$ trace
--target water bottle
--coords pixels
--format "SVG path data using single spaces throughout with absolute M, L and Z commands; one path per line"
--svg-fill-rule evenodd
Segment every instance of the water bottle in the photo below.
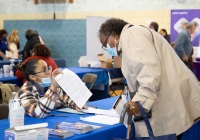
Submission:
M 3 78 L 3 70 L 4 69 L 0 68 L 0 78 Z
M 12 92 L 12 94 L 9 100 L 9 114 L 8 119 L 10 119 L 10 111 L 14 106 L 14 100 L 17 99 L 16 94 L 16 92 Z
M 9 111 L 10 115 L 10 128 L 17 126 L 21 126 L 24 125 L 24 114 L 25 112 L 23 107 L 21 106 L 20 105 L 20 99 L 14 99 L 14 107 Z
M 14 75 L 14 67 L 15 65 L 13 61 L 11 61 L 10 68 L 10 77 L 13 77 Z

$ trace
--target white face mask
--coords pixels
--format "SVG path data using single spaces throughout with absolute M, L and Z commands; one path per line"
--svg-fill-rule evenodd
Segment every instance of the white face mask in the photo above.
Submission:
M 108 54 L 110 54 L 112 56 L 119 56 L 117 54 L 116 45 L 115 43 L 115 47 L 111 48 L 109 44 L 110 40 L 109 38 L 109 41 L 106 46 L 107 48 Z
M 39 78 L 42 79 L 42 82 L 38 82 L 39 85 L 44 88 L 47 87 L 51 86 L 52 82 L 51 78 L 49 77 L 47 78 Z

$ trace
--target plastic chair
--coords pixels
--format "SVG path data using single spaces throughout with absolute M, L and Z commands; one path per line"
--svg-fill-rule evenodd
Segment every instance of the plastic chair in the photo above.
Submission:
M 89 90 L 91 90 L 97 78 L 97 75 L 95 74 L 87 73 L 82 77 L 82 81 L 86 83 L 86 87 L 87 86 Z

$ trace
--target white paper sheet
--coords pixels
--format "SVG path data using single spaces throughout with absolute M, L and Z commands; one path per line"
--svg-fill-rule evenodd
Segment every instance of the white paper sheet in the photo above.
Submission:
M 60 109 L 56 110 L 56 111 L 69 113 L 78 114 L 86 114 L 84 112 L 80 112 L 74 109 L 68 108 L 64 108 Z
M 75 73 L 68 69 L 65 69 L 61 72 L 63 72 L 63 74 L 60 74 L 55 77 L 56 82 L 59 84 L 59 85 L 68 95 L 75 103 L 81 109 L 91 96 L 92 94 L 85 85 L 82 81 Z
M 119 123 L 119 118 L 117 117 L 108 116 L 102 115 L 94 115 L 96 116 L 84 117 L 86 118 L 80 117 L 80 120 L 90 122 L 104 124 L 111 125 Z
M 97 114 L 109 116 L 119 117 L 116 112 L 116 111 L 112 109 L 108 110 L 98 109 L 90 107 L 87 108 L 89 109 L 82 109 L 82 112 L 87 113 Z

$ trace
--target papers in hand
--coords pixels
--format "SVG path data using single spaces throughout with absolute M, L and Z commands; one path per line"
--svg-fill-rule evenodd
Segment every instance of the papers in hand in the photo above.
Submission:
M 62 70 L 63 74 L 60 74 L 55 77 L 56 82 L 59 84 L 59 85 L 68 95 L 75 103 L 79 108 L 82 108 L 91 96 L 92 94 L 85 85 L 79 77 L 73 72 L 67 69 Z

